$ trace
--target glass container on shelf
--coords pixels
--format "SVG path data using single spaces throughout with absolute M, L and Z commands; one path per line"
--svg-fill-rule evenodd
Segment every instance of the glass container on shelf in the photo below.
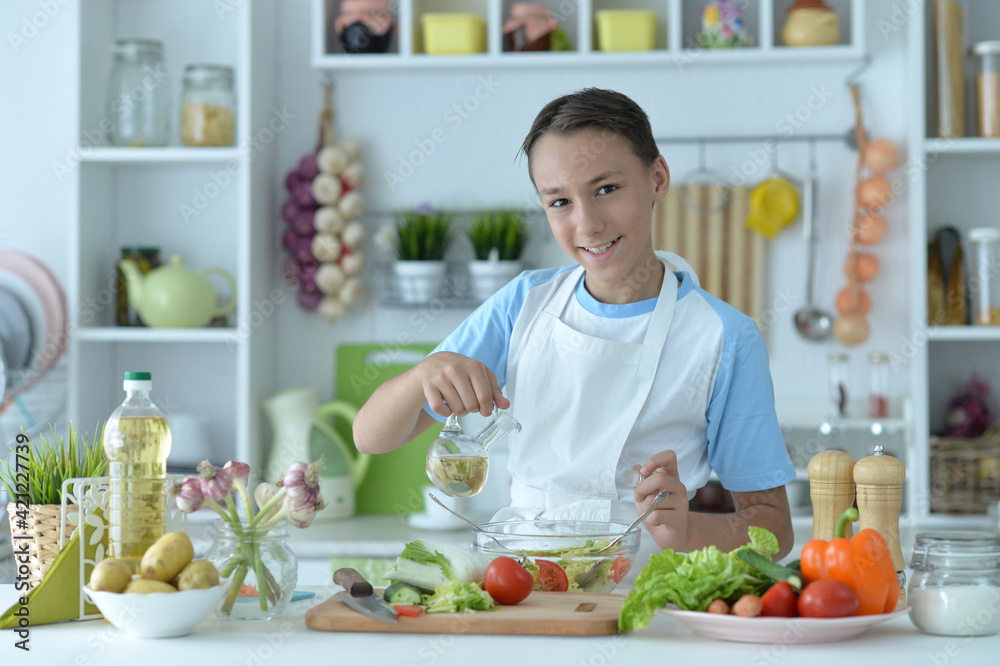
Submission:
M 113 48 L 115 56 L 110 76 L 107 98 L 106 118 L 111 121 L 110 140 L 113 145 L 137 147 L 148 146 L 165 146 L 169 143 L 170 124 L 169 117 L 171 101 L 170 79 L 164 64 L 162 42 L 139 39 L 124 39 L 116 42 Z
M 976 43 L 971 52 L 978 58 L 977 81 L 978 114 L 979 120 L 979 136 L 993 138 L 1000 137 L 1000 41 L 986 41 Z
M 889 356 L 884 353 L 872 353 L 869 357 L 869 379 L 868 416 L 872 418 L 887 418 L 890 412 L 888 394 L 889 372 Z
M 181 139 L 184 144 L 190 146 L 232 146 L 235 138 L 236 114 L 236 103 L 233 88 L 233 69 L 227 66 L 198 64 L 186 66 L 184 74 L 181 113 Z
M 830 414 L 830 418 L 842 418 L 848 416 L 848 394 L 847 390 L 849 357 L 846 353 L 835 352 L 828 355 Z
M 965 101 L 963 3 L 958 0 L 936 0 L 933 5 L 934 51 L 937 88 L 938 136 L 948 138 L 965 136 Z
M 1000 325 L 1000 273 L 1000 254 L 998 250 L 1000 246 L 1000 229 L 988 227 L 970 229 L 968 236 L 970 241 L 975 247 L 975 277 L 970 286 L 970 290 L 975 300 L 973 322 L 980 325 Z
M 116 262 L 116 325 L 121 326 L 145 326 L 135 308 L 129 302 L 124 273 Z M 135 247 L 127 246 L 121 248 L 121 254 L 119 262 L 125 259 L 130 259 L 135 262 L 142 274 L 146 274 L 161 265 L 160 254 L 160 248 L 154 247 Z

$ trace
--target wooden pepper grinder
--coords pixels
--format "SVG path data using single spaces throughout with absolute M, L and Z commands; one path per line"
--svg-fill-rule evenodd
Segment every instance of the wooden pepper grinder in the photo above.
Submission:
M 834 538 L 837 521 L 846 509 L 853 507 L 855 496 L 855 484 L 853 473 L 855 462 L 852 456 L 844 451 L 834 450 L 825 450 L 813 456 L 807 466 L 810 488 L 810 496 L 813 509 L 813 520 L 812 539 L 830 540 Z M 853 533 L 849 523 L 847 527 L 848 537 Z
M 870 528 L 876 530 L 883 538 L 889 549 L 899 582 L 901 599 L 905 596 L 905 564 L 900 545 L 899 520 L 902 498 L 902 485 L 905 478 L 905 467 L 899 459 L 884 454 L 882 446 L 876 445 L 874 454 L 861 459 L 854 466 L 853 475 L 857 490 L 857 499 L 860 529 Z

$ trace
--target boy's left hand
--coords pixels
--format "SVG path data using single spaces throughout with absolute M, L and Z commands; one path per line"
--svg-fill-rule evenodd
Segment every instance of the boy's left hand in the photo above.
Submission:
M 669 543 L 674 550 L 685 551 L 688 533 L 688 502 L 685 485 L 679 480 L 676 453 L 671 450 L 666 450 L 652 456 L 641 466 L 633 466 L 643 478 L 634 490 L 637 512 L 641 514 L 653 500 L 654 496 L 664 489 L 669 490 L 669 496 L 643 521 L 658 544 Z

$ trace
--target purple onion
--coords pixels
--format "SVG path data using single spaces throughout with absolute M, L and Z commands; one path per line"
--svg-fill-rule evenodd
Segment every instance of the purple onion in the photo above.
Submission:
M 316 267 L 304 267 L 299 271 L 298 278 L 299 282 L 303 291 L 307 291 L 311 292 L 319 289 L 315 283 Z
M 289 282 L 298 280 L 298 277 L 302 270 L 300 265 L 296 260 L 289 258 L 284 263 L 282 267 L 282 274 L 285 281 Z
M 318 206 L 312 194 L 311 181 L 305 181 L 297 184 L 292 192 L 294 197 L 300 208 L 309 209 L 314 209 Z
M 296 188 L 300 186 L 304 182 L 308 183 L 312 179 L 306 179 L 302 174 L 294 170 L 287 173 L 285 180 L 285 187 L 290 192 L 295 192 Z
M 290 223 L 294 221 L 300 212 L 301 210 L 294 199 L 290 199 L 284 203 L 282 207 L 282 215 L 283 219 Z
M 313 236 L 316 232 L 314 222 L 315 210 L 300 210 L 297 216 L 293 219 L 292 223 L 293 227 L 299 234 Z
M 301 158 L 298 165 L 298 173 L 304 178 L 310 181 L 318 175 L 319 171 L 315 153 L 310 153 Z
M 304 292 L 299 294 L 298 299 L 299 304 L 305 309 L 312 311 L 317 309 L 323 298 L 323 294 L 318 292 L 316 293 L 306 293 Z
M 299 237 L 293 229 L 286 229 L 282 235 L 282 239 L 283 247 L 290 252 L 295 253 L 299 245 Z

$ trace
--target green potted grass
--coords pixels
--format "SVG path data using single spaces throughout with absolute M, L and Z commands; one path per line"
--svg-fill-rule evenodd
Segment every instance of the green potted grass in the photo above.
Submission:
M 397 259 L 393 265 L 399 297 L 406 303 L 426 303 L 439 296 L 443 285 L 446 269 L 444 257 L 451 240 L 451 215 L 425 207 L 401 212 L 396 217 L 396 249 Z
M 29 587 L 37 586 L 59 553 L 59 534 L 61 518 L 62 484 L 65 479 L 107 476 L 108 463 L 98 436 L 101 427 L 95 429 L 94 438 L 88 442 L 87 434 L 78 432 L 70 423 L 68 442 L 52 428 L 48 439 L 43 435 L 34 436 L 29 444 L 14 445 L 10 460 L 0 460 L 0 482 L 12 500 L 7 505 L 12 541 L 18 547 L 25 541 L 28 547 Z M 67 511 L 78 512 L 79 506 L 68 505 Z M 17 446 L 27 446 L 30 451 L 23 449 L 18 450 Z
M 473 296 L 479 300 L 485 300 L 519 274 L 522 269 L 521 255 L 529 237 L 527 226 L 520 211 L 508 209 L 497 209 L 479 212 L 474 216 L 468 234 L 475 253 L 475 259 L 469 263 L 470 280 Z

